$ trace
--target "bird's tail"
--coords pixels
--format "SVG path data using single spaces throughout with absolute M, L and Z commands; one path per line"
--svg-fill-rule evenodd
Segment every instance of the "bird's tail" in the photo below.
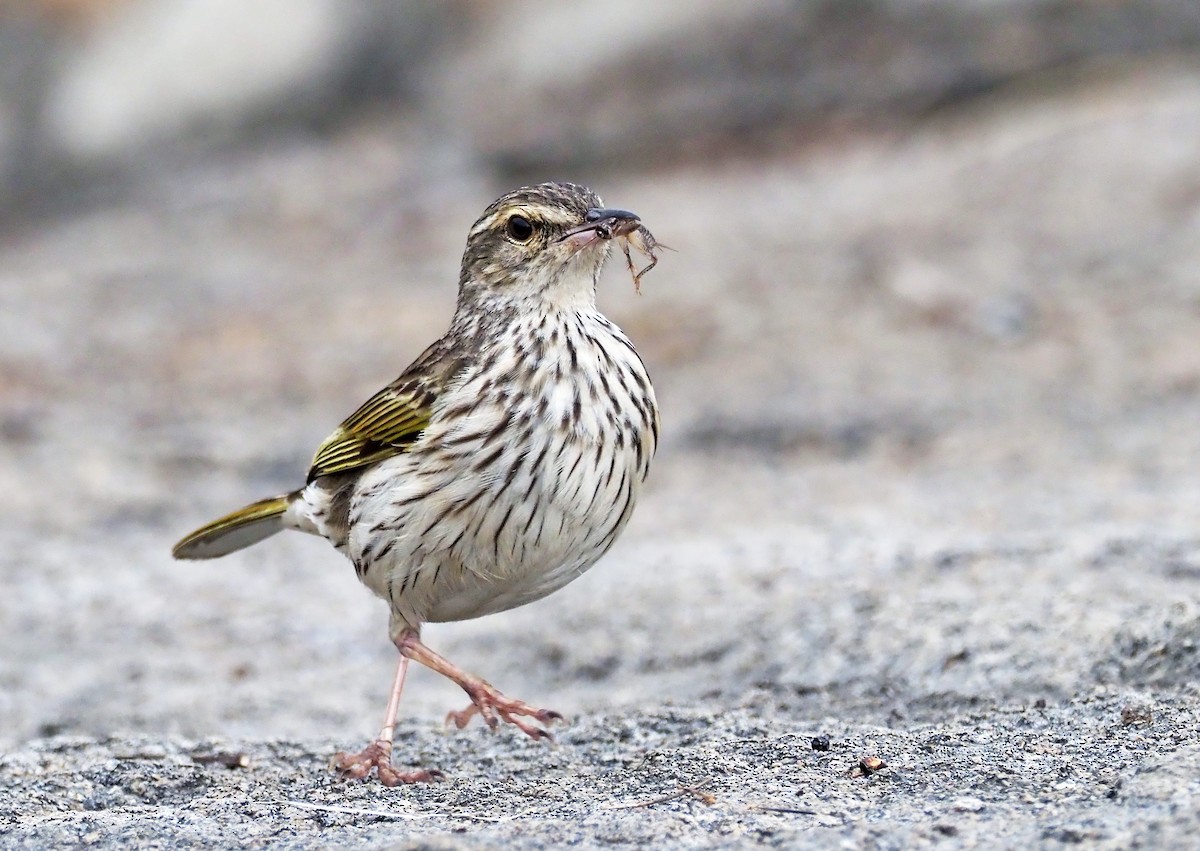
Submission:
M 293 500 L 299 496 L 298 492 L 260 500 L 209 523 L 181 539 L 171 551 L 176 559 L 206 559 L 219 557 L 254 544 L 285 529 L 283 517 Z

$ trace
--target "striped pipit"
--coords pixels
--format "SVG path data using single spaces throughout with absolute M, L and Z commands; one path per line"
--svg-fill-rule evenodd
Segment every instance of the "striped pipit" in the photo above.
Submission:
M 597 280 L 617 238 L 653 249 L 654 241 L 633 212 L 605 208 L 594 192 L 574 184 L 548 183 L 512 191 L 490 205 L 469 231 L 460 274 L 457 307 L 449 330 L 396 379 L 349 416 L 316 451 L 304 488 L 250 504 L 187 535 L 173 549 L 177 559 L 220 557 L 288 528 L 323 536 L 351 560 L 360 580 L 390 605 L 390 637 L 401 654 L 381 733 L 361 754 L 336 754 L 333 764 L 347 775 L 363 779 L 374 769 L 385 785 L 432 779 L 434 770 L 396 771 L 390 758 L 400 696 L 409 660 L 418 661 L 462 686 L 472 703 L 449 717 L 461 728 L 477 713 L 493 728 L 503 719 L 535 738 L 549 737 L 543 725 L 561 716 L 506 696 L 428 648 L 419 637 L 422 624 L 474 618 L 536 601 L 579 577 L 609 549 L 628 521 L 655 450 L 660 425 L 655 395 L 642 360 L 625 334 L 596 309 Z

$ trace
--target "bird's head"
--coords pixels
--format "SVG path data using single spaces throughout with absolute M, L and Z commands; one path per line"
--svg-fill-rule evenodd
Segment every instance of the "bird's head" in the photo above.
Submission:
M 585 187 L 568 183 L 546 183 L 513 190 L 492 203 L 471 228 L 463 258 L 459 297 L 460 305 L 505 302 L 539 301 L 549 305 L 593 305 L 596 284 L 614 238 L 628 235 L 641 225 L 638 216 L 628 211 L 605 208 L 597 195 Z

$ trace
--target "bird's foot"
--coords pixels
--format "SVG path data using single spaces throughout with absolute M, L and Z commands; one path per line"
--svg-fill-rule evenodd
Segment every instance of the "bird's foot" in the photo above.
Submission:
M 480 715 L 491 729 L 496 729 L 500 720 L 512 724 L 532 738 L 553 740 L 552 734 L 545 729 L 525 720 L 530 717 L 544 725 L 564 720 L 561 714 L 553 710 L 536 708 L 522 701 L 506 697 L 484 680 L 463 685 L 473 703 L 463 710 L 448 713 L 446 721 L 462 730 L 476 714 Z
M 441 780 L 444 776 L 441 771 L 420 769 L 408 772 L 399 772 L 391 764 L 392 743 L 384 739 L 378 739 L 357 754 L 339 752 L 331 759 L 331 767 L 346 777 L 361 780 L 367 778 L 374 768 L 379 779 L 385 786 L 393 787 L 398 785 Z
M 421 641 L 418 629 L 410 627 L 400 632 L 395 641 L 402 656 L 412 659 L 445 676 L 464 689 L 473 705 L 462 711 L 449 713 L 446 720 L 453 723 L 460 729 L 466 726 L 474 715 L 479 714 L 493 730 L 502 721 L 512 724 L 531 737 L 537 739 L 554 739 L 547 730 L 523 719 L 531 718 L 543 724 L 564 719 L 557 711 L 536 708 L 522 701 L 506 697 L 493 686 L 478 676 L 469 674 L 429 648 Z

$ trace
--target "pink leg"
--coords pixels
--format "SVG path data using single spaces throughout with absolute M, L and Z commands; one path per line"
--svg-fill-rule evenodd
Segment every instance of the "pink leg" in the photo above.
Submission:
M 364 779 L 375 769 L 381 782 L 388 787 L 404 784 L 436 780 L 441 778 L 441 772 L 434 770 L 417 770 L 410 772 L 398 772 L 391 766 L 391 754 L 400 700 L 409 661 L 407 657 L 401 656 L 397 669 L 387 707 L 384 725 L 377 739 L 358 754 L 336 753 L 332 760 L 332 767 L 351 778 Z
M 467 673 L 423 644 L 416 630 L 409 629 L 403 632 L 395 643 L 403 656 L 418 662 L 450 679 L 461 687 L 471 699 L 472 705 L 460 712 L 450 712 L 446 721 L 453 721 L 459 729 L 464 727 L 475 714 L 480 714 L 489 727 L 495 729 L 501 720 L 514 725 L 533 738 L 553 738 L 547 730 L 522 719 L 528 717 L 545 724 L 562 719 L 562 715 L 552 710 L 536 708 L 522 701 L 508 698 L 480 677 Z

